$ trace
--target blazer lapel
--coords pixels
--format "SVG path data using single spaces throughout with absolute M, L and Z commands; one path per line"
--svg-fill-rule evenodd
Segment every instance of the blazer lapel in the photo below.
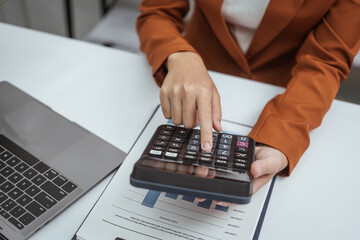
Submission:
M 302 4 L 303 4 L 304 0 L 270 0 L 270 2 L 263 18 L 258 28 L 255 33 L 254 37 L 245 58 L 249 59 L 253 56 L 259 52 L 268 44 L 285 28 L 295 15 Z
M 197 0 L 197 4 L 202 11 L 211 27 L 218 39 L 235 62 L 242 68 L 245 73 L 250 74 L 250 68 L 248 63 L 244 55 L 229 31 L 225 21 L 221 13 L 221 9 L 223 0 Z

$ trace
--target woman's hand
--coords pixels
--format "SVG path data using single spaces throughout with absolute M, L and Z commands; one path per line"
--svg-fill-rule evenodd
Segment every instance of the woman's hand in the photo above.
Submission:
M 280 151 L 274 148 L 265 145 L 263 146 L 259 146 L 255 147 L 255 160 L 251 167 L 251 173 L 254 178 L 253 189 L 253 194 L 254 194 L 278 173 L 287 167 L 288 163 L 287 157 Z M 232 203 L 222 202 L 215 201 L 215 203 L 224 206 L 231 206 L 236 205 Z M 206 199 L 198 199 L 202 201 Z
M 201 131 L 201 148 L 205 151 L 210 151 L 212 147 L 212 128 L 220 132 L 221 130 L 221 112 L 220 97 L 215 85 L 210 77 L 202 60 L 196 53 L 190 52 L 178 52 L 170 55 L 167 60 L 168 73 L 164 80 L 163 84 L 160 90 L 160 100 L 163 113 L 165 118 L 172 119 L 173 123 L 177 125 L 183 124 L 185 128 L 194 128 L 199 122 Z
M 256 192 L 279 172 L 286 168 L 288 164 L 287 156 L 280 151 L 274 148 L 265 145 L 263 146 L 259 146 L 255 147 L 255 160 L 251 167 L 251 172 L 254 178 L 253 190 L 253 194 Z

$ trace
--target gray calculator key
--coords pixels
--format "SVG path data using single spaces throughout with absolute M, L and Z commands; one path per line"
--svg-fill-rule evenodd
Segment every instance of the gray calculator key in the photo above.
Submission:
M 190 145 L 200 145 L 201 143 L 199 139 L 190 139 L 189 142 Z
M 191 137 L 191 139 L 200 139 L 201 138 L 200 134 L 194 133 L 196 134 L 193 133 Z
M 219 149 L 217 153 L 217 155 L 225 156 L 229 156 L 230 155 L 230 151 L 229 150 L 225 150 Z
M 228 134 L 223 134 L 222 133 L 221 138 L 226 139 L 231 139 L 234 137 L 232 135 Z
M 231 148 L 231 145 L 223 144 L 219 144 L 219 149 L 228 150 L 232 149 Z
M 221 138 L 220 141 L 221 144 L 231 144 L 232 143 L 232 139 L 225 138 Z
M 187 148 L 188 151 L 193 151 L 198 152 L 200 148 L 199 146 L 193 145 L 188 145 Z
M 248 142 L 249 140 L 249 138 L 245 136 L 237 136 L 237 141 Z
M 238 158 L 247 159 L 248 156 L 247 153 L 243 153 L 237 152 L 235 154 L 235 158 Z

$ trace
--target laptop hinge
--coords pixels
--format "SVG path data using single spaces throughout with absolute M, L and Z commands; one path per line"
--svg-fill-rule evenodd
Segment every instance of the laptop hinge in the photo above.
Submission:
M 4 236 L 0 233 L 0 240 L 10 240 Z

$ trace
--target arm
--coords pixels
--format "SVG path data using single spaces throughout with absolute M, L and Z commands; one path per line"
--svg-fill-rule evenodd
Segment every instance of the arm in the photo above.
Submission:
M 183 38 L 182 33 L 184 29 L 183 20 L 184 17 L 188 11 L 189 7 L 188 0 L 146 0 L 141 3 L 140 9 L 141 13 L 137 20 L 137 29 L 140 41 L 140 48 L 146 55 L 149 63 L 153 68 L 153 76 L 157 84 L 161 86 L 167 73 L 167 69 L 164 64 L 170 54 L 177 52 L 185 51 L 196 52 L 194 48 Z
M 174 124 L 183 124 L 187 128 L 195 127 L 199 120 L 201 128 L 201 145 L 203 150 L 210 151 L 212 147 L 212 127 L 221 132 L 221 127 L 220 123 L 221 117 L 220 97 L 216 88 L 206 69 L 204 64 L 201 58 L 181 34 L 183 30 L 183 19 L 188 9 L 188 0 L 149 0 L 143 2 L 140 7 L 141 13 L 137 22 L 137 28 L 141 44 L 141 50 L 145 52 L 149 62 L 153 67 L 153 76 L 158 85 L 161 86 L 160 94 L 160 98 L 162 110 L 165 117 L 173 120 Z
M 299 50 L 296 57 L 297 63 L 292 70 L 292 78 L 287 87 L 286 91 L 273 99 L 267 104 L 250 134 L 256 141 L 266 144 L 279 150 L 285 154 L 288 159 L 289 163 L 288 167 L 282 173 L 282 175 L 289 175 L 294 168 L 301 156 L 309 145 L 309 132 L 320 125 L 322 119 L 329 108 L 338 90 L 340 82 L 345 79 L 349 71 L 354 56 L 359 49 L 360 43 L 360 32 L 357 26 L 360 26 L 360 0 L 343 0 L 337 2 L 331 9 L 315 29 L 309 33 L 302 46 Z

